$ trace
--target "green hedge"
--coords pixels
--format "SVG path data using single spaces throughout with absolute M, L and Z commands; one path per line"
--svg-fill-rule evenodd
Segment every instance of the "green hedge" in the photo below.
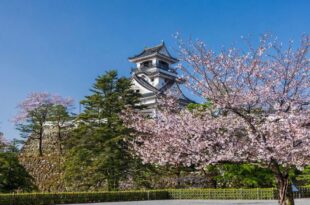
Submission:
M 8 194 L 0 194 L 0 205 L 50 205 L 59 204 L 82 203 L 108 202 L 117 201 L 134 201 L 149 200 L 172 199 L 225 199 L 229 200 L 236 199 L 276 199 L 278 190 L 270 188 L 255 188 L 253 189 L 178 189 L 156 190 L 135 191 L 101 192 L 81 192 L 71 193 L 67 192 L 63 193 L 30 193 Z M 310 188 L 305 188 L 300 188 L 300 191 L 293 195 L 297 198 L 310 197 Z
M 168 190 L 170 199 L 228 199 L 226 200 L 233 199 L 275 199 L 277 195 L 276 193 L 276 189 L 268 188 L 261 188 L 257 189 L 176 189 Z
M 147 200 L 168 199 L 168 191 L 121 191 L 119 192 L 92 192 L 70 193 L 33 193 L 11 194 L 0 194 L 0 204 L 3 205 L 51 205 L 58 204 L 81 203 L 109 202 L 116 201 L 134 201 Z

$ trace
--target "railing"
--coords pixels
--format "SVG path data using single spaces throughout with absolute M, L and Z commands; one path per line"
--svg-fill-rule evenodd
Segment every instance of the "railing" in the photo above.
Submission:
M 299 187 L 297 192 L 293 192 L 294 198 L 310 198 L 310 187 Z
M 172 73 L 176 75 L 177 73 L 175 69 L 170 67 L 166 68 L 168 67 L 149 66 L 151 67 L 140 67 L 139 69 L 135 67 L 136 68 L 131 68 L 131 73 L 138 72 L 140 70 L 142 72 L 148 73 L 151 74 L 160 70 L 157 69 L 161 69 L 167 72 Z M 149 70 L 152 70 L 152 71 L 151 73 Z M 153 70 L 151 69 L 155 69 Z
M 168 190 L 170 199 L 229 199 L 234 200 L 232 199 L 251 200 L 266 200 L 277 199 L 278 194 L 277 193 L 277 189 L 273 188 L 250 188 L 244 189 L 239 189 L 174 189 Z M 293 192 L 294 198 L 310 198 L 310 187 L 300 187 L 297 192 Z

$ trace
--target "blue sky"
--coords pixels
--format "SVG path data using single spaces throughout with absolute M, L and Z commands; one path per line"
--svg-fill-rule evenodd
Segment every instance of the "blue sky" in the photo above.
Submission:
M 0 115 L 0 130 L 10 139 L 20 136 L 9 120 L 16 114 L 16 105 L 25 98 L 28 93 L 35 91 L 44 91 L 73 97 L 77 102 L 90 93 L 89 89 L 97 76 L 110 69 L 117 69 L 121 75 L 129 76 L 131 65 L 126 58 L 137 53 L 146 46 L 156 45 L 163 39 L 171 51 L 176 47 L 173 36 L 177 31 L 187 38 L 202 39 L 211 47 L 215 49 L 224 45 L 228 46 L 240 40 L 240 36 L 246 36 L 250 34 L 255 37 L 266 32 L 271 32 L 284 42 L 293 39 L 298 40 L 302 33 L 310 33 L 310 1 L 294 0 L 289 1 L 281 0 L 206 0 L 202 1 L 196 0 L 102 0 L 98 1 L 74 0 L 40 0 L 36 1 L 24 0 L 0 0 L 0 94 L 1 98 Z

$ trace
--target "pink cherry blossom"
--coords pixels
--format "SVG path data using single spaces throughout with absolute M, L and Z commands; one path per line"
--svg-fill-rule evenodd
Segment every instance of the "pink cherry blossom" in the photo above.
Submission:
M 238 163 L 249 162 L 268 167 L 274 172 L 279 190 L 279 204 L 288 204 L 288 200 L 293 200 L 290 194 L 288 173 L 291 168 L 301 169 L 305 166 L 310 164 L 310 112 L 309 108 L 310 96 L 310 68 L 309 51 L 310 41 L 309 36 L 304 36 L 298 49 L 291 43 L 285 48 L 265 34 L 256 49 L 251 46 L 246 50 L 234 48 L 223 50 L 217 53 L 209 49 L 201 41 L 185 43 L 179 39 L 181 63 L 178 68 L 186 80 L 186 86 L 195 94 L 213 103 L 213 107 L 206 111 L 197 113 L 185 109 L 177 110 L 178 105 L 169 98 L 160 106 L 156 118 L 150 119 L 138 113 L 131 111 L 124 116 L 124 121 L 138 132 L 133 145 L 133 150 L 145 163 L 166 164 L 176 165 L 181 164 L 187 166 L 194 165 L 198 168 L 202 168 L 206 165 L 225 162 L 234 162 Z
M 29 137 L 33 139 L 38 140 L 38 145 L 39 155 L 43 156 L 43 147 L 42 143 L 43 143 L 44 132 L 46 128 L 49 129 L 51 125 L 55 124 L 54 122 L 50 122 L 50 116 L 52 112 L 52 108 L 59 105 L 64 107 L 66 110 L 73 105 L 73 100 L 70 98 L 64 98 L 58 95 L 55 95 L 44 92 L 38 92 L 36 93 L 32 93 L 28 95 L 26 99 L 18 105 L 19 112 L 16 116 L 13 121 L 20 129 L 22 133 L 25 137 L 29 138 Z M 58 120 L 57 125 L 60 131 L 60 123 Z
M 27 98 L 18 105 L 19 112 L 13 120 L 16 124 L 21 123 L 28 119 L 30 113 L 35 110 L 43 106 L 56 105 L 61 105 L 65 107 L 71 107 L 73 104 L 74 100 L 70 97 L 66 98 L 63 97 L 55 94 L 50 94 L 46 92 L 33 92 L 28 95 Z

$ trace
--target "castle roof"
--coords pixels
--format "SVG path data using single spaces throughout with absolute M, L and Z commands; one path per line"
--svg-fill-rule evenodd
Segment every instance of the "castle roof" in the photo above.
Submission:
M 173 96 L 177 98 L 184 103 L 188 103 L 195 102 L 185 96 L 181 90 L 177 81 L 171 80 L 167 82 L 166 83 L 162 88 L 158 89 L 136 74 L 134 74 L 133 77 L 133 79 L 137 81 L 141 86 L 153 92 L 152 93 L 151 95 L 161 95 L 172 94 L 176 96 Z M 143 95 L 142 95 L 142 97 L 147 97 Z M 175 88 L 174 90 L 172 89 Z M 175 86 L 177 87 L 174 87 Z
M 171 63 L 175 63 L 178 62 L 178 59 L 174 58 L 168 51 L 166 47 L 164 42 L 162 40 L 162 43 L 156 46 L 148 48 L 145 48 L 143 51 L 136 55 L 132 57 L 129 57 L 129 61 L 132 62 L 136 62 L 147 58 L 156 56 L 161 57 L 171 62 Z

